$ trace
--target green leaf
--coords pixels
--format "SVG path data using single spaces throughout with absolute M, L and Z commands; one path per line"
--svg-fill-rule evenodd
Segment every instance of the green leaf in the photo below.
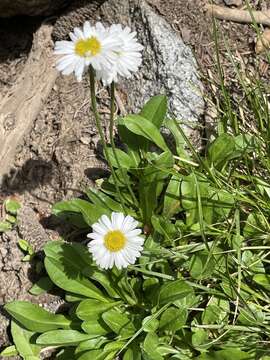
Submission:
M 230 312 L 230 306 L 228 301 L 214 297 L 212 297 L 209 302 L 202 314 L 202 320 L 203 324 L 222 324 L 224 325 L 228 323 L 228 319 Z
M 166 96 L 162 95 L 159 95 L 152 97 L 144 106 L 139 115 L 144 118 L 148 120 L 153 124 L 159 129 L 161 126 L 166 115 L 167 111 L 167 100 Z
M 141 360 L 141 352 L 139 347 L 134 345 L 130 347 L 129 347 L 125 353 L 123 359 L 124 360 Z
M 168 148 L 162 136 L 156 126 L 154 125 L 148 120 L 138 115 L 129 115 L 122 119 L 121 118 L 120 124 L 126 126 L 130 131 L 147 139 L 154 143 L 164 151 L 168 151 Z
M 98 190 L 94 188 L 91 188 L 86 191 L 86 194 L 91 201 L 92 202 L 97 205 L 103 208 L 108 208 L 108 209 L 113 211 L 120 212 L 122 211 L 121 204 L 120 204 L 114 200 L 109 196 L 104 193 L 100 190 Z
M 159 326 L 159 322 L 156 318 L 152 319 L 151 320 L 152 316 L 148 316 L 144 318 L 142 322 L 142 327 L 145 332 L 153 332 L 157 330 Z
M 139 193 L 140 205 L 143 211 L 144 224 L 150 224 L 153 213 L 157 205 L 159 197 L 162 192 L 164 185 L 164 180 L 169 176 L 174 164 L 174 161 L 171 152 L 167 151 L 159 155 L 149 156 L 149 164 L 142 171 L 140 175 L 139 182 Z
M 159 345 L 159 340 L 158 336 L 154 333 L 153 332 L 149 332 L 146 336 L 143 344 L 143 348 L 144 350 L 147 354 L 150 360 L 162 360 L 163 358 L 157 351 L 158 343 Z
M 11 346 L 9 346 L 4 349 L 0 354 L 0 356 L 5 357 L 14 356 L 18 355 L 18 353 L 15 346 L 13 345 Z
M 192 337 L 192 345 L 193 345 L 195 349 L 199 350 L 204 349 L 207 347 L 203 346 L 209 342 L 208 337 L 206 330 L 196 328 L 198 329 L 195 329 L 193 334 Z
M 207 251 L 202 251 L 193 255 L 191 259 L 190 264 L 189 270 L 191 275 L 194 279 L 200 280 L 205 279 L 210 277 L 215 269 L 215 260 L 212 255 L 210 258 L 209 255 Z
M 203 204 L 203 212 L 208 214 L 203 217 L 208 224 L 212 224 L 221 220 L 226 219 L 233 207 L 235 202 L 234 198 L 234 194 L 231 193 L 225 190 L 215 189 L 209 186 L 209 195 L 207 200 Z
M 115 153 L 114 153 L 112 148 L 108 148 L 107 151 L 108 149 L 109 158 L 113 167 L 118 168 L 123 168 L 127 169 L 136 168 L 137 166 L 137 164 L 131 156 L 130 156 L 125 152 L 119 149 L 115 149 Z
M 208 150 L 208 156 L 211 164 L 213 164 L 217 169 L 221 169 L 229 158 L 233 153 L 235 149 L 235 142 L 234 137 L 226 133 L 223 133 L 211 144 Z
M 180 206 L 180 189 L 181 181 L 178 175 L 173 175 L 167 187 L 164 199 L 164 203 L 163 214 L 165 216 L 169 219 L 180 211 L 181 207 Z
M 253 276 L 253 281 L 260 285 L 261 286 L 268 290 L 270 290 L 270 275 L 266 274 L 257 274 Z
M 0 224 L 0 233 L 4 233 L 12 229 L 12 224 L 6 221 L 1 221 Z
M 110 296 L 115 298 L 119 298 L 119 296 L 114 289 L 110 280 L 108 276 L 108 272 L 105 272 L 97 269 L 93 264 L 93 262 L 89 252 L 86 247 L 80 244 L 76 243 L 65 243 L 61 241 L 54 241 L 46 244 L 44 249 L 45 253 L 48 257 L 52 258 L 60 262 L 68 269 L 72 268 L 72 273 L 79 276 L 79 277 L 83 276 L 92 279 L 97 282 L 107 291 Z M 72 278 L 75 276 L 69 276 Z
M 153 215 L 151 219 L 151 220 L 153 227 L 155 230 L 156 231 L 164 236 L 167 242 L 163 242 L 165 243 L 162 245 L 166 245 L 168 241 L 171 245 L 171 239 L 177 235 L 178 233 L 176 226 L 169 221 L 165 216 L 159 216 Z
M 250 213 L 246 221 L 243 231 L 244 236 L 247 238 L 259 236 L 261 234 L 268 233 L 269 230 L 269 226 L 265 217 L 263 214 L 257 212 L 254 212 Z
M 93 315 L 93 317 L 89 320 L 83 322 L 81 326 L 81 327 L 86 333 L 91 335 L 97 337 L 104 335 L 105 335 L 111 332 L 110 328 L 109 328 L 99 315 L 97 314 L 98 315 Z
M 105 322 L 112 330 L 114 332 L 124 338 L 127 338 L 132 336 L 136 330 L 131 320 L 126 315 L 115 310 L 110 310 L 102 314 L 102 317 Z
M 263 262 L 259 253 L 257 255 L 256 253 L 249 250 L 247 250 L 242 252 L 242 263 L 245 268 L 249 271 L 253 272 L 254 274 L 258 273 L 262 274 L 265 273 L 265 270 Z
M 46 292 L 47 292 L 52 289 L 54 285 L 50 279 L 49 277 L 42 277 L 35 283 L 29 291 L 32 295 L 40 295 Z
M 91 279 L 99 283 L 106 291 L 109 295 L 111 297 L 117 299 L 121 298 L 120 297 L 118 293 L 116 284 L 112 281 L 109 273 L 100 270 L 87 268 L 83 273 Z
M 171 132 L 174 137 L 175 142 L 176 146 L 176 151 L 178 155 L 182 158 L 187 160 L 191 158 L 190 157 L 186 150 L 185 151 L 186 144 L 185 140 L 184 140 L 182 135 L 177 126 L 175 120 L 171 119 L 166 119 L 165 124 L 166 128 L 168 128 Z
M 193 289 L 183 280 L 174 280 L 176 281 L 171 281 L 167 282 L 161 286 L 159 296 L 159 304 L 162 305 L 181 299 L 185 297 L 191 293 L 193 293 Z
M 17 220 L 15 216 L 11 215 L 6 215 L 5 220 L 11 223 L 11 224 L 15 224 Z
M 181 184 L 181 192 L 182 206 L 186 211 L 186 223 L 189 227 L 200 222 L 199 210 L 199 206 L 201 206 L 203 220 L 210 225 L 222 220 L 228 216 L 234 204 L 234 195 L 224 190 L 216 189 L 210 186 L 208 179 L 201 175 L 194 173 L 184 177 Z
M 227 349 L 218 351 L 214 351 L 207 354 L 203 354 L 197 357 L 196 356 L 196 360 L 246 360 L 250 360 L 251 358 L 249 354 L 237 349 L 232 349 L 234 348 L 230 349 Z
M 12 199 L 7 199 L 4 203 L 6 211 L 7 212 L 13 215 L 16 215 L 18 210 L 21 208 L 21 204 L 17 201 Z
M 92 204 L 88 201 L 80 199 L 74 199 L 72 200 L 67 201 L 63 201 L 56 203 L 53 207 L 53 214 L 57 216 L 60 216 L 68 214 L 73 213 L 81 214 L 82 215 L 85 222 L 90 226 L 94 223 L 104 214 L 110 215 L 110 210 L 109 212 L 108 208 L 104 208 L 95 204 Z
M 263 322 L 265 321 L 265 313 L 261 310 L 254 304 L 250 303 L 251 304 L 247 303 L 244 308 L 240 308 L 239 311 L 240 313 L 237 320 L 242 324 L 249 326 L 254 326 L 258 325 L 259 326 L 263 326 Z
M 32 257 L 32 255 L 31 257 L 28 253 L 27 255 L 25 255 L 22 259 L 23 262 L 27 262 L 31 261 Z
M 91 335 L 87 334 L 74 330 L 52 330 L 54 331 L 49 331 L 43 334 L 38 337 L 36 343 L 40 345 L 53 346 L 73 346 L 77 345 L 81 342 L 96 337 Z
M 7 312 L 27 329 L 31 331 L 42 332 L 55 329 L 62 328 L 69 328 L 71 321 L 67 319 L 64 315 L 56 314 L 51 313 L 47 311 L 39 306 L 25 301 L 14 301 L 3 306 Z
M 77 347 L 76 350 L 76 354 L 89 350 L 93 350 L 100 349 L 101 346 L 109 340 L 105 337 L 103 336 L 99 336 L 101 337 L 98 337 L 81 342 L 80 343 Z
M 80 319 L 85 320 L 89 320 L 93 318 L 93 315 L 98 315 L 116 306 L 122 302 L 102 302 L 98 300 L 94 299 L 86 299 L 80 303 L 76 310 L 76 314 Z
M 182 206 L 186 211 L 186 225 L 191 226 L 199 222 L 200 218 L 199 215 L 197 187 L 198 186 L 200 192 L 200 196 L 202 205 L 206 202 L 209 196 L 209 184 L 206 178 L 200 177 L 193 174 L 183 177 L 181 185 L 181 194 Z M 203 211 L 204 218 L 206 215 L 204 211 Z
M 182 328 L 185 324 L 187 319 L 188 313 L 186 309 L 181 310 L 177 308 L 173 307 L 170 307 L 164 311 L 161 316 L 160 321 L 159 328 L 162 332 L 167 330 L 172 331 L 176 331 Z
M 21 327 L 14 321 L 12 321 L 11 324 L 11 332 L 14 344 L 15 344 L 17 350 L 21 357 L 25 360 L 39 360 L 40 346 L 36 345 L 35 343 L 36 335 L 32 332 L 25 329 Z
M 60 262 L 54 259 L 47 256 L 45 259 L 45 267 L 48 274 L 51 279 L 56 285 L 65 290 L 77 294 L 83 295 L 90 298 L 98 299 L 102 301 L 107 301 L 106 298 L 100 290 L 94 285 L 84 276 L 79 272 L 75 266 L 66 261 L 65 256 Z
M 26 252 L 28 251 L 29 247 L 31 247 L 31 246 L 27 240 L 21 239 L 18 241 L 18 244 L 21 250 L 22 250 Z

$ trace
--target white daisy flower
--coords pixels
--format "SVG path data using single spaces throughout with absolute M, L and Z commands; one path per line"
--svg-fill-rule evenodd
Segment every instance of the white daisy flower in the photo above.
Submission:
M 55 45 L 54 54 L 63 56 L 57 61 L 56 68 L 65 75 L 70 75 L 73 71 L 78 81 L 81 81 L 84 70 L 91 64 L 95 70 L 99 71 L 107 69 L 108 70 L 112 68 L 117 58 L 117 53 L 122 49 L 122 40 L 109 32 L 101 23 L 97 23 L 95 26 L 91 26 L 87 20 L 83 25 L 83 29 L 75 28 L 74 31 L 69 34 L 71 41 L 57 41 Z
M 87 235 L 87 237 L 93 239 L 88 243 L 89 250 L 92 254 L 93 258 L 100 267 L 106 269 L 111 268 L 115 265 L 118 269 L 125 268 L 130 264 L 135 264 L 136 258 L 140 257 L 140 253 L 143 249 L 144 238 L 140 235 L 142 230 L 135 228 L 138 226 L 138 222 L 131 216 L 124 216 L 123 213 L 119 213 L 113 212 L 110 219 L 107 215 L 102 215 L 98 222 L 92 225 L 93 232 Z
M 138 41 L 136 37 L 136 32 L 132 32 L 129 27 L 122 28 L 122 25 L 118 24 L 116 25 L 112 25 L 109 29 L 110 36 L 113 38 L 119 38 L 122 42 L 122 46 L 120 50 L 116 52 L 117 57 L 113 67 L 110 69 L 102 69 L 101 71 L 97 71 L 97 77 L 102 80 L 105 85 L 110 85 L 113 81 L 116 82 L 118 81 L 118 75 L 127 78 L 131 77 L 132 73 L 137 71 L 142 62 L 142 56 L 141 52 L 143 47 Z

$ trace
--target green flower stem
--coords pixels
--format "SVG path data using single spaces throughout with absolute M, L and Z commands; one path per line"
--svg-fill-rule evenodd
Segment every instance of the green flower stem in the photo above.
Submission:
M 114 157 L 117 163 L 117 165 L 121 173 L 122 179 L 126 180 L 124 183 L 127 187 L 132 199 L 133 203 L 138 207 L 138 202 L 134 193 L 129 183 L 128 179 L 126 179 L 126 175 L 123 170 L 119 162 L 116 150 L 114 139 L 113 128 L 114 130 L 114 113 L 115 109 L 114 105 L 115 99 L 115 84 L 116 83 L 112 82 L 110 90 L 110 96 L 111 94 L 110 103 L 110 123 L 109 130 L 110 138 L 110 142 L 112 149 Z
M 107 146 L 101 123 L 100 115 L 97 109 L 96 95 L 95 86 L 95 74 L 94 70 L 92 66 L 91 65 L 89 69 L 90 83 L 91 100 L 92 110 L 94 114 L 95 119 L 97 128 L 100 136 L 102 145 L 104 149 L 106 159 L 109 165 L 113 179 L 123 211 L 124 212 L 126 212 L 125 207 L 119 187 L 117 182 L 117 178 L 113 167 L 111 163 Z

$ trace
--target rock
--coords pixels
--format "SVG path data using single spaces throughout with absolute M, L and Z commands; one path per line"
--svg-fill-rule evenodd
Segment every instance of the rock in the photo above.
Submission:
M 230 6 L 238 6 L 236 7 L 243 5 L 243 1 L 241 0 L 224 0 L 225 5 Z
M 199 119 L 204 110 L 204 103 L 202 95 L 203 87 L 199 77 L 197 64 L 191 50 L 174 31 L 164 18 L 156 14 L 148 4 L 143 0 L 130 1 L 124 0 L 109 0 L 102 6 L 104 17 L 108 17 L 109 23 L 118 22 L 131 26 L 137 32 L 139 40 L 144 46 L 143 60 L 143 64 L 139 71 L 128 81 L 123 80 L 120 84 L 128 95 L 128 103 L 129 111 L 138 111 L 151 96 L 158 94 L 167 94 L 169 103 L 169 115 L 174 118 L 186 124 L 186 132 L 192 136 L 195 134 L 192 129 L 198 125 Z M 196 135 L 193 142 L 197 143 Z
M 20 15 L 27 15 L 31 16 L 44 15 L 49 15 L 58 10 L 69 3 L 70 0 L 11 0 L 13 1 L 7 0 L 0 0 L 0 17 L 8 17 Z

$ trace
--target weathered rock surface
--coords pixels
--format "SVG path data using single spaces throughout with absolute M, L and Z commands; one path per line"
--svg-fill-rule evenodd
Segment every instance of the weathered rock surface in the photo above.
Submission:
M 182 39 L 178 36 L 165 19 L 155 13 L 149 5 L 143 0 L 136 1 L 116 0 L 105 2 L 106 13 L 110 15 L 111 22 L 119 22 L 128 24 L 137 31 L 139 41 L 144 45 L 143 64 L 139 72 L 134 75 L 128 82 L 124 81 L 121 85 L 131 96 L 128 98 L 129 106 L 133 111 L 139 110 L 146 101 L 152 96 L 160 93 L 168 96 L 170 116 L 175 118 L 193 128 L 197 123 L 203 111 L 204 105 L 202 94 L 202 85 L 199 78 L 197 65 L 190 48 L 183 43 Z

